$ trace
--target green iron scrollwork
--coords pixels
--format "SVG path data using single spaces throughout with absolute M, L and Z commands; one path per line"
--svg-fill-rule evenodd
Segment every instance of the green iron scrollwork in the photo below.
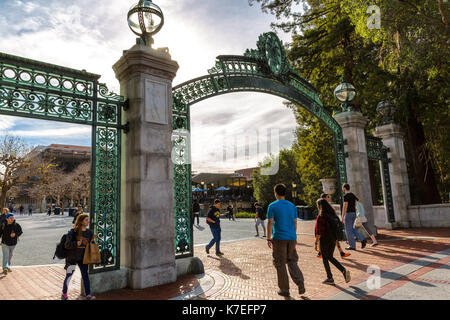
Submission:
M 101 264 L 93 267 L 93 272 L 101 271 L 108 266 L 118 268 L 117 261 L 119 257 L 120 213 L 120 131 L 116 128 L 98 126 L 95 133 L 96 137 L 95 154 L 95 186 L 94 197 L 95 213 L 94 218 L 91 222 L 94 227 L 94 231 L 98 236 L 97 240 L 99 245 L 102 260 Z
M 119 255 L 120 251 L 120 155 L 121 141 L 120 137 L 123 127 L 120 122 L 124 98 L 109 91 L 106 85 L 99 83 L 99 75 L 11 55 L 0 53 L 0 114 L 89 125 L 92 126 L 92 163 L 91 208 L 90 223 L 98 237 L 99 246 L 101 250 L 102 260 L 101 264 L 90 268 L 92 273 L 112 270 L 120 267 Z
M 388 148 L 383 144 L 382 139 L 376 137 L 370 136 L 366 136 L 366 146 L 368 159 L 371 160 L 381 161 L 382 174 L 384 190 L 386 197 L 386 208 L 389 222 L 395 222 L 395 217 L 391 186 L 389 168 Z
M 340 126 L 332 116 L 323 106 L 314 87 L 297 73 L 287 59 L 285 49 L 275 33 L 271 32 L 260 35 L 257 44 L 257 49 L 247 50 L 243 56 L 231 55 L 218 56 L 213 68 L 209 69 L 207 75 L 183 83 L 173 88 L 173 130 L 182 129 L 189 130 L 189 118 L 190 106 L 205 99 L 219 95 L 234 92 L 258 92 L 272 94 L 286 99 L 301 106 L 322 121 L 334 134 L 337 171 L 339 184 L 347 183 L 343 134 Z M 192 256 L 193 252 L 192 226 L 186 222 L 190 220 L 191 176 L 189 157 L 182 157 L 182 161 L 174 164 L 175 204 L 175 252 L 177 257 Z M 180 154 L 191 153 L 183 149 L 188 147 L 185 139 L 176 133 L 173 140 L 174 149 Z

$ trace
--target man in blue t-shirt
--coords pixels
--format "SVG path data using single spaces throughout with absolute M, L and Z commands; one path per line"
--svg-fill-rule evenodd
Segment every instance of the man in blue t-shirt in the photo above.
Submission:
M 219 199 L 216 199 L 213 206 L 211 206 L 208 212 L 206 221 L 210 228 L 213 238 L 210 242 L 205 248 L 208 255 L 211 247 L 215 244 L 216 246 L 216 255 L 219 256 L 225 255 L 220 251 L 221 229 L 220 224 L 220 207 L 221 203 Z
M 290 276 L 299 289 L 299 294 L 305 294 L 304 277 L 298 265 L 298 255 L 296 251 L 297 235 L 297 208 L 290 202 L 285 199 L 287 189 L 285 185 L 281 184 L 277 184 L 274 188 L 274 193 L 277 201 L 271 203 L 268 208 L 267 219 L 268 217 L 267 238 L 269 248 L 273 249 L 273 262 L 277 272 L 279 290 L 278 294 L 284 296 L 289 296 L 289 280 L 286 268 L 287 263 Z

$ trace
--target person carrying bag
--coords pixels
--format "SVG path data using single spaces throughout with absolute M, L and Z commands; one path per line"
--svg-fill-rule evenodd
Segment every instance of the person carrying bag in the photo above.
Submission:
M 79 214 L 77 217 L 74 225 L 67 235 L 65 245 L 67 251 L 66 264 L 65 263 L 66 275 L 63 285 L 61 300 L 68 300 L 68 288 L 72 277 L 75 271 L 77 264 L 80 269 L 87 299 L 91 300 L 96 298 L 91 295 L 89 275 L 88 274 L 88 265 L 91 264 L 100 263 L 99 257 L 98 246 L 93 242 L 97 236 L 88 228 L 89 224 L 89 216 L 85 214 Z

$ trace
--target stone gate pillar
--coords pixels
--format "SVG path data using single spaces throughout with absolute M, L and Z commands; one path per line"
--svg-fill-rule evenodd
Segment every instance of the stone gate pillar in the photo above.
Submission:
M 399 227 L 410 227 L 408 212 L 408 206 L 411 202 L 408 176 L 403 139 L 403 133 L 399 125 L 392 123 L 387 124 L 376 127 L 375 136 L 381 138 L 384 145 L 389 148 L 388 157 L 390 158 L 389 171 L 395 218 L 396 223 L 393 223 L 392 228 Z M 388 221 L 387 216 L 385 221 Z
M 368 121 L 360 112 L 352 111 L 347 111 L 333 115 L 343 130 L 343 136 L 346 141 L 345 150 L 348 155 L 346 158 L 347 181 L 350 186 L 350 191 L 354 193 L 360 200 L 364 206 L 367 223 L 376 236 L 376 231 L 374 225 L 373 207 L 371 189 L 368 161 L 366 146 L 365 128 Z
M 129 132 L 124 136 L 123 147 L 125 178 L 124 186 L 125 198 L 125 210 L 122 214 L 122 256 L 123 265 L 128 271 L 128 287 L 135 289 L 146 288 L 176 281 L 177 276 L 174 249 L 174 222 L 173 165 L 171 157 L 172 145 L 172 102 L 171 98 L 172 82 L 178 69 L 178 63 L 173 61 L 167 49 L 153 49 L 142 44 L 137 44 L 125 52 L 113 68 L 121 87 L 121 93 L 129 102 L 129 108 L 124 114 L 124 121 L 129 123 Z

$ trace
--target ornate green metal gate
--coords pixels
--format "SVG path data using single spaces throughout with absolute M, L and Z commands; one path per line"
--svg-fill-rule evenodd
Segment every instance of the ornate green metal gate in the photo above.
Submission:
M 383 184 L 386 202 L 385 205 L 389 222 L 395 222 L 395 219 L 391 186 L 389 170 L 389 159 L 387 153 L 389 152 L 389 148 L 383 145 L 382 140 L 379 138 L 370 136 L 366 136 L 366 145 L 368 160 L 372 160 L 381 161 L 382 174 Z
M 174 131 L 173 144 L 176 155 L 174 160 L 175 226 L 175 253 L 178 258 L 193 256 L 193 230 L 190 222 L 191 202 L 191 172 L 189 142 L 190 119 L 189 117 L 191 105 L 208 98 L 232 92 L 260 92 L 279 96 L 299 105 L 314 115 L 326 125 L 334 134 L 335 151 L 338 179 L 341 186 L 347 179 L 345 163 L 344 142 L 341 127 L 327 110 L 323 106 L 314 87 L 300 76 L 291 65 L 288 60 L 281 42 L 273 31 L 259 36 L 256 50 L 247 50 L 243 56 L 218 56 L 215 66 L 209 70 L 207 75 L 188 81 L 173 88 L 173 127 Z
M 92 161 L 91 208 L 90 223 L 91 227 L 98 236 L 98 241 L 102 257 L 102 263 L 91 268 L 90 273 L 114 270 L 120 268 L 120 180 L 121 128 L 121 112 L 124 102 L 122 97 L 110 92 L 105 84 L 98 83 L 99 75 L 1 53 L 0 54 L 0 114 L 89 125 L 92 127 Z

